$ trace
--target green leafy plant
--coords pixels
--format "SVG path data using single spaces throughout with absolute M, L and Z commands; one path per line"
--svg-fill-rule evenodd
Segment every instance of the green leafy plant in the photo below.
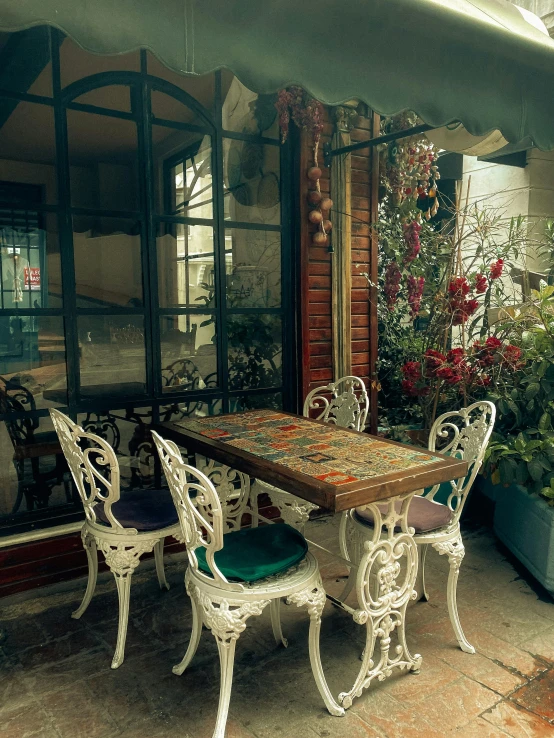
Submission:
M 486 470 L 491 474 L 493 482 L 505 484 L 520 484 L 533 493 L 540 494 L 554 506 L 554 286 L 544 283 L 539 291 L 532 290 L 530 298 L 510 320 L 522 329 L 522 344 L 526 362 L 502 387 L 497 387 L 492 396 L 496 403 L 499 413 L 496 430 L 485 457 Z

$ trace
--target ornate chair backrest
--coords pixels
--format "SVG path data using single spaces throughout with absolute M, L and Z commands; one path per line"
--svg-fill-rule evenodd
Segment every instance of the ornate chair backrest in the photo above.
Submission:
M 97 517 L 94 508 L 96 504 L 103 503 L 105 515 L 111 527 L 118 531 L 130 531 L 121 525 L 112 512 L 112 505 L 120 499 L 120 471 L 115 452 L 109 444 L 99 436 L 86 431 L 57 409 L 50 409 L 50 414 L 64 454 L 83 504 L 87 520 L 94 523 Z
M 219 570 L 214 559 L 215 553 L 223 548 L 224 521 L 220 499 L 213 485 L 207 476 L 194 467 L 185 463 L 177 446 L 174 442 L 163 439 L 153 430 L 152 436 L 156 445 L 164 472 L 177 510 L 180 524 L 185 541 L 190 566 L 195 575 L 209 583 L 216 583 L 228 589 L 233 587 Z M 196 550 L 199 546 L 205 548 L 207 563 L 212 573 L 211 577 L 199 570 Z
M 303 413 L 305 417 L 311 417 L 343 427 L 363 431 L 365 426 L 369 409 L 369 400 L 364 382 L 359 377 L 347 376 L 325 386 L 313 389 L 307 396 L 304 404 Z
M 455 412 L 449 412 L 437 417 L 431 429 L 428 447 L 431 451 L 436 451 L 462 459 L 468 463 L 469 467 L 467 477 L 451 481 L 452 491 L 449 495 L 447 503 L 454 514 L 452 523 L 458 522 L 468 495 L 477 474 L 482 464 L 484 455 L 494 426 L 496 411 L 494 404 L 488 401 L 481 401 Z M 433 498 L 441 485 L 435 485 L 427 495 L 429 499 Z
M 39 428 L 39 419 L 28 417 L 10 418 L 10 413 L 26 413 L 36 409 L 35 399 L 28 389 L 15 381 L 0 376 L 0 413 L 7 415 L 5 423 L 14 448 L 34 443 L 34 432 Z

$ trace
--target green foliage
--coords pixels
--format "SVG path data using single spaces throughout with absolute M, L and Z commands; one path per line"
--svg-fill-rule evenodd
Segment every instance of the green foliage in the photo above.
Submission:
M 506 484 L 516 483 L 523 486 L 531 492 L 540 494 L 554 506 L 554 290 L 554 286 L 544 284 L 540 291 L 532 291 L 530 301 L 514 316 L 514 321 L 522 330 L 522 340 L 526 361 L 524 366 L 512 376 L 512 382 L 493 394 L 499 414 L 496 430 L 485 457 L 486 468 L 492 473 L 496 481 Z

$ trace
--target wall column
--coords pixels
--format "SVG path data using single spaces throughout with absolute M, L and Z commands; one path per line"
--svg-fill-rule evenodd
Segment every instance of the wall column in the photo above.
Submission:
M 351 253 L 351 154 L 344 154 L 334 158 L 331 170 L 330 190 L 333 203 L 332 217 L 333 229 L 331 235 L 333 251 L 331 258 L 332 330 L 332 363 L 334 380 L 352 373 L 351 322 L 352 261 Z M 332 149 L 349 145 L 351 141 L 350 133 L 358 117 L 355 103 L 336 106 L 333 110 L 335 129 L 332 141 Z

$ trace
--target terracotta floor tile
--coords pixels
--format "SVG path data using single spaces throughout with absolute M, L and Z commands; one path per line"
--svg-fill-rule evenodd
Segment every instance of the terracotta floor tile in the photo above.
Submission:
M 30 709 L 27 707 L 20 707 L 20 708 L 0 714 L 0 735 L 4 738 L 61 738 L 52 724 L 50 717 L 45 711 L 37 707 Z
M 483 714 L 483 718 L 488 722 L 497 727 L 505 731 L 513 738 L 551 738 L 554 733 L 554 726 L 536 715 L 522 708 L 517 707 L 509 702 L 501 702 L 491 710 Z
M 383 682 L 382 688 L 392 696 L 405 703 L 418 702 L 425 699 L 433 693 L 442 691 L 446 686 L 460 678 L 460 673 L 435 656 L 425 656 L 419 674 L 413 674 L 399 671 Z
M 117 731 L 117 725 L 103 706 L 87 688 L 84 682 L 79 688 L 79 696 L 77 700 L 73 689 L 64 689 L 50 694 L 46 702 L 45 711 L 50 717 L 53 725 L 61 738 L 111 738 Z
M 458 738 L 506 738 L 510 736 L 510 734 L 481 718 L 477 718 L 469 723 L 454 731 L 451 735 Z
M 501 695 L 506 695 L 512 692 L 525 682 L 525 678 L 515 674 L 479 653 L 468 654 L 458 649 L 451 649 L 439 654 L 439 658 L 443 659 L 449 666 Z
M 533 680 L 528 684 L 522 687 L 511 696 L 511 699 L 523 707 L 554 723 L 554 669 L 552 669 Z M 553 726 L 553 735 L 554 733 L 554 724 Z
M 520 648 L 532 654 L 554 663 L 554 627 L 528 640 L 526 640 L 520 643 Z M 554 611 L 554 604 L 552 607 Z
M 481 714 L 484 710 L 488 709 L 501 699 L 498 695 L 480 684 L 462 675 L 456 682 L 452 682 L 443 689 L 417 704 L 423 718 L 435 726 L 441 726 L 443 730 L 452 730 L 460 727 L 470 722 Z

